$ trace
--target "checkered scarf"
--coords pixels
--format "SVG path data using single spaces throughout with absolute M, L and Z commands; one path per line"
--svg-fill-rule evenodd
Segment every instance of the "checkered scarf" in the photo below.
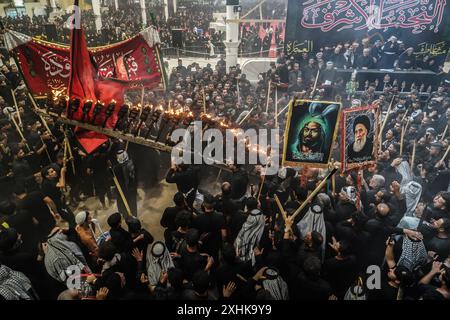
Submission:
M 427 252 L 423 241 L 411 241 L 406 235 L 403 239 L 402 251 L 401 255 L 397 264 L 405 267 L 412 270 L 421 265 L 427 262 Z
M 35 299 L 29 292 L 32 287 L 30 280 L 22 273 L 11 269 L 4 265 L 0 265 L 0 296 L 7 300 L 33 300 Z
M 76 266 L 81 270 L 85 272 L 91 272 L 80 249 L 75 243 L 66 240 L 64 234 L 57 234 L 47 240 L 47 249 L 45 253 L 44 263 L 47 271 L 51 277 L 63 283 L 65 283 L 70 274 L 68 268 Z

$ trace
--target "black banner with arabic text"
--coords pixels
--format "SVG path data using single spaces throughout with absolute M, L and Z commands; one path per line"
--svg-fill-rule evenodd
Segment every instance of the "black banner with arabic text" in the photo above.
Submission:
M 294 0 L 289 0 L 288 7 L 285 46 L 286 55 L 298 55 L 304 52 L 318 52 L 321 48 L 330 47 L 369 37 L 372 44 L 376 40 L 386 41 L 391 36 L 395 36 L 404 43 L 404 48 L 413 47 L 417 57 L 421 58 L 427 55 L 431 57 L 445 57 L 448 47 L 450 36 L 450 3 L 444 0 Z

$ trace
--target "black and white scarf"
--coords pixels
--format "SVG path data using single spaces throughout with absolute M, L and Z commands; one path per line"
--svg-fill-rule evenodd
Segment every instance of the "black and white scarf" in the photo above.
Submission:
M 423 265 L 427 260 L 427 252 L 423 241 L 413 241 L 408 238 L 409 237 L 403 236 L 402 252 L 397 264 L 405 267 L 409 269 L 409 270 L 413 270 L 417 267 Z
M 265 218 L 260 210 L 255 209 L 251 211 L 241 229 L 239 232 L 234 244 L 238 257 L 243 261 L 247 261 L 251 260 L 253 266 L 255 262 L 254 252 L 253 249 L 258 245 L 263 233 L 265 224 Z
M 152 246 L 148 246 L 147 251 L 146 259 L 147 265 L 147 273 L 150 285 L 156 285 L 159 281 L 162 272 L 167 272 L 167 270 L 174 267 L 174 265 L 171 257 L 169 251 L 164 243 L 164 251 L 162 255 L 158 257 L 154 256 L 152 252 Z
M 33 288 L 30 280 L 21 272 L 15 271 L 4 265 L 0 265 L 0 295 L 6 300 L 35 300 L 35 298 L 30 292 Z

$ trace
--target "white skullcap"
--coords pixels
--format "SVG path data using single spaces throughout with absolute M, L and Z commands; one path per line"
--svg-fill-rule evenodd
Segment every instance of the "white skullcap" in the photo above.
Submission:
M 75 221 L 77 225 L 81 225 L 86 222 L 88 214 L 86 211 L 82 211 L 78 213 L 75 217 Z

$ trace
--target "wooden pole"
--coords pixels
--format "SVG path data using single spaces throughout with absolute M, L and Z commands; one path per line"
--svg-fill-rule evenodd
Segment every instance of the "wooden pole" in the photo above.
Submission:
M 402 126 L 401 134 L 400 143 L 400 156 L 402 156 L 403 152 L 404 137 L 405 133 L 405 127 L 407 126 Z
M 203 103 L 203 105 L 204 113 L 207 114 L 206 97 L 204 87 L 202 87 Z
M 381 147 L 382 141 L 383 131 L 389 117 L 391 109 L 392 109 L 393 103 L 395 99 L 396 95 L 394 95 L 392 99 L 388 109 L 387 111 L 386 118 L 384 120 L 380 129 L 379 137 L 378 138 L 379 142 L 379 146 Z
M 49 160 L 50 165 L 52 162 L 50 155 L 46 147 L 45 150 L 47 156 Z M 43 139 L 42 140 L 42 136 L 40 136 L 40 139 L 44 147 L 44 145 L 46 145 Z
M 276 117 L 278 118 L 289 106 L 290 104 L 289 102 L 277 115 Z
M 140 102 L 141 106 L 144 106 L 144 99 L 145 91 L 145 87 L 142 87 L 141 95 L 141 99 Z
M 49 127 L 47 122 L 43 116 L 42 116 L 40 112 L 36 112 L 38 115 L 41 121 L 46 129 L 49 133 L 51 135 L 53 135 Z M 33 98 L 29 92 L 28 94 L 29 98 L 33 105 L 35 109 L 39 110 L 40 109 L 36 104 Z
M 74 163 L 74 159 L 70 143 L 66 133 L 66 131 L 64 131 L 64 139 L 65 143 L 67 146 L 67 150 L 69 154 L 70 159 L 73 173 L 75 176 L 76 172 Z
M 447 123 L 447 125 L 444 130 L 442 136 L 440 140 L 442 142 L 445 138 L 449 125 Z
M 274 198 L 275 198 L 276 203 L 279 209 L 281 214 L 282 214 L 284 220 L 286 221 L 287 217 L 287 215 L 277 195 L 275 194 Z
M 237 80 L 237 103 L 239 104 L 241 103 L 240 98 L 240 91 L 239 84 L 239 80 Z
M 126 209 L 129 216 L 132 216 L 131 210 L 122 189 L 120 184 L 112 168 L 110 168 L 110 171 L 112 175 L 114 183 L 124 204 Z
M 23 142 L 24 141 L 25 141 L 25 145 L 30 153 L 31 150 L 22 132 L 13 115 L 11 115 L 11 120 L 12 120 L 14 125 L 15 125 L 17 131 Z
M 245 121 L 250 115 L 254 109 L 253 107 L 247 114 L 239 123 L 239 125 L 243 125 L 241 124 L 245 122 Z
M 409 125 L 409 121 L 411 120 L 408 119 L 406 124 L 402 128 L 401 134 L 400 151 L 400 155 L 401 157 L 403 153 L 404 137 L 405 135 Z
M 356 207 L 358 211 L 361 210 L 361 195 L 362 177 L 362 173 L 363 173 L 362 169 L 359 169 L 358 171 L 357 184 L 356 203 Z
M 266 102 L 266 107 L 265 112 L 268 113 L 269 103 L 271 88 L 271 82 L 272 84 L 271 80 L 269 80 L 268 85 L 267 97 Z
M 15 94 L 15 90 L 12 90 L 11 88 L 12 98 L 13 96 L 13 101 L 15 106 L 19 121 L 20 126 L 23 128 L 23 125 L 21 117 L 18 106 Z
M 269 159 L 267 159 L 267 162 L 264 168 L 264 175 L 262 177 L 262 181 L 261 179 L 260 186 L 258 192 L 257 201 L 259 201 L 262 191 L 263 185 L 265 181 L 266 174 L 268 165 L 269 165 Z
M 318 69 L 314 85 L 312 92 L 311 91 L 310 98 L 312 99 L 314 98 L 314 94 L 316 90 L 319 77 L 320 73 L 320 69 Z
M 411 170 L 413 170 L 414 166 L 415 157 L 416 153 L 416 140 L 414 140 L 413 145 L 412 155 L 411 160 Z
M 450 151 L 450 145 L 449 145 L 444 155 L 440 161 L 445 161 L 445 160 L 448 155 Z
M 275 128 L 279 129 L 277 128 L 279 127 L 278 120 L 278 92 L 277 88 L 275 88 Z
M 332 193 L 334 197 L 336 190 L 336 184 L 335 175 L 333 175 L 331 179 L 332 187 Z M 331 170 L 332 170 L 334 162 L 334 159 L 331 159 L 331 164 L 330 164 L 328 169 Z
M 328 173 L 328 174 L 316 188 L 307 198 L 296 211 L 292 214 L 293 219 L 305 208 L 308 203 L 312 201 L 312 199 L 316 196 L 326 183 L 328 179 L 330 179 L 337 171 L 337 169 L 335 168 Z

